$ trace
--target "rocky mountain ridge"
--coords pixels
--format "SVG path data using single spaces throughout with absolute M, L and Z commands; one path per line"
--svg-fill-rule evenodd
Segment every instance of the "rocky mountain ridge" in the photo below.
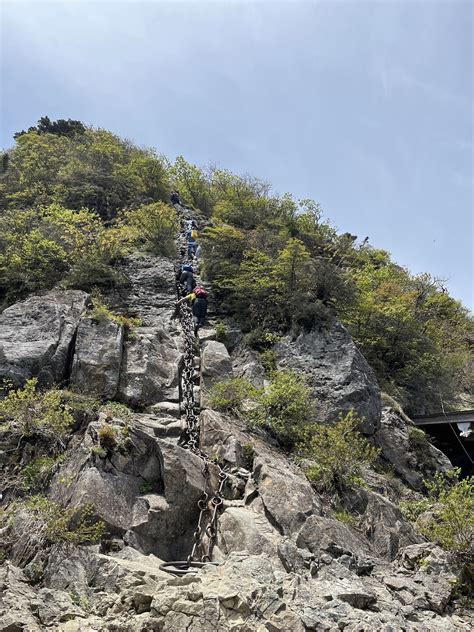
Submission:
M 54 290 L 9 307 L 0 316 L 0 377 L 9 376 L 16 387 L 35 376 L 41 385 L 60 384 L 98 398 L 118 400 L 134 408 L 129 419 L 107 413 L 86 414 L 72 438 L 50 486 L 49 497 L 64 508 L 92 503 L 108 534 L 102 544 L 78 545 L 63 542 L 44 547 L 31 542 L 19 511 L 0 534 L 2 547 L 7 553 L 0 571 L 0 630 L 4 632 L 58 630 L 70 632 L 159 630 L 165 632 L 231 630 L 240 632 L 336 630 L 471 630 L 474 622 L 467 611 L 457 611 L 452 603 L 459 574 L 447 553 L 418 535 L 400 512 L 397 502 L 411 488 L 420 487 L 424 470 L 448 468 L 449 461 L 431 445 L 429 459 L 422 462 L 410 443 L 408 422 L 395 410 L 381 406 L 379 389 L 372 371 L 344 328 L 338 322 L 294 339 L 284 338 L 275 347 L 279 364 L 305 374 L 321 407 L 322 418 L 329 422 L 353 408 L 365 417 L 365 429 L 397 476 L 369 471 L 366 485 L 343 500 L 357 518 L 356 526 L 339 521 L 328 499 L 313 489 L 300 467 L 262 438 L 250 432 L 241 420 L 210 409 L 205 396 L 213 382 L 232 376 L 244 376 L 260 384 L 265 378 L 259 356 L 247 348 L 237 333 L 227 348 L 210 328 L 201 331 L 201 353 L 195 359 L 201 378 L 200 448 L 226 466 L 228 472 L 213 559 L 220 565 L 209 565 L 195 574 L 177 578 L 160 569 L 161 562 L 186 558 L 190 550 L 204 484 L 201 459 L 177 443 L 184 426 L 179 403 L 183 340 L 178 320 L 174 319 L 175 287 L 173 262 L 165 258 L 139 254 L 129 257 L 123 266 L 130 284 L 107 297 L 112 310 L 140 318 L 142 324 L 127 334 L 118 322 L 93 320 L 87 310 L 90 298 L 86 292 Z M 1 432 L 4 499 L 11 500 L 15 491 L 8 488 L 9 473 L 28 460 L 28 444 L 12 452 L 8 432 Z M 126 430 L 127 449 L 104 455 L 97 450 L 99 429 L 106 423 Z M 218 470 L 210 464 L 211 483 L 215 488 Z

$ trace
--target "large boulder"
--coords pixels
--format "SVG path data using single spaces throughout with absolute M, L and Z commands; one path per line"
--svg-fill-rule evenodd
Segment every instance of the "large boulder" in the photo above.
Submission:
M 113 399 L 116 395 L 119 381 L 122 356 L 123 339 L 124 335 L 122 326 L 113 321 L 97 321 L 90 318 L 84 318 L 80 323 L 78 328 L 70 381 L 81 391 L 85 393 L 98 396 L 104 399 Z
M 257 452 L 253 462 L 253 476 L 259 496 L 264 506 L 265 514 L 270 522 L 281 534 L 290 535 L 297 532 L 310 515 L 321 513 L 320 504 L 311 486 L 305 477 L 297 468 L 293 468 L 286 459 L 274 453 Z
M 125 432 L 116 420 L 109 421 L 109 425 L 115 426 L 117 444 L 106 457 L 98 448 L 102 421 L 90 423 L 81 444 L 71 452 L 53 481 L 52 490 L 53 499 L 66 505 L 77 506 L 92 502 L 98 517 L 105 522 L 110 533 L 121 537 L 131 546 L 146 554 L 152 553 L 164 559 L 179 559 L 189 554 L 193 532 L 197 523 L 198 511 L 197 502 L 202 495 L 205 481 L 202 472 L 202 459 L 171 442 L 157 438 L 151 428 L 139 420 L 131 419 Z
M 0 379 L 5 378 L 11 381 L 15 387 L 20 387 L 31 377 L 38 377 L 40 385 L 50 385 L 54 383 L 62 383 L 68 379 L 76 333 L 81 316 L 89 301 L 89 295 L 85 292 L 73 290 L 66 291 L 54 290 L 40 296 L 33 296 L 6 309 L 0 316 Z
M 201 406 L 207 407 L 207 396 L 213 385 L 219 382 L 233 377 L 233 370 L 232 361 L 226 347 L 223 343 L 213 340 L 208 340 L 202 344 L 201 363 L 201 385 L 202 393 Z
M 279 367 L 292 369 L 305 376 L 314 396 L 319 421 L 332 422 L 338 419 L 339 415 L 354 409 L 365 420 L 361 430 L 367 434 L 371 434 L 379 427 L 381 411 L 380 391 L 373 371 L 346 330 L 339 322 L 335 321 L 325 328 L 300 334 L 294 341 L 289 337 L 283 338 L 274 348 L 279 357 Z
M 422 489 L 424 478 L 438 471 L 446 471 L 452 468 L 451 462 L 442 452 L 429 443 L 428 439 L 424 437 L 423 432 L 415 427 L 406 416 L 390 407 L 384 407 L 382 411 L 381 426 L 374 435 L 375 445 L 381 449 L 382 456 L 391 463 L 395 472 L 401 476 L 410 486 L 416 489 Z M 416 440 L 416 436 L 421 436 L 421 440 Z
M 134 331 L 134 336 L 127 340 L 124 348 L 119 386 L 119 397 L 125 402 L 133 406 L 146 407 L 160 401 L 179 401 L 179 366 L 181 359 L 181 349 L 180 338 L 170 336 L 166 330 L 160 327 L 140 327 Z

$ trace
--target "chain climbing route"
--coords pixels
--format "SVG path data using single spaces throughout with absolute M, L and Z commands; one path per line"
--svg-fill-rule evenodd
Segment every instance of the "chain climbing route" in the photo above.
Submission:
M 199 385 L 200 368 L 199 341 L 193 321 L 192 309 L 188 301 L 182 301 L 183 289 L 179 279 L 183 265 L 191 266 L 193 251 L 190 251 L 186 223 L 190 221 L 183 216 L 181 220 L 182 228 L 177 241 L 176 288 L 178 299 L 178 314 L 184 338 L 183 358 L 180 383 L 180 402 L 185 420 L 185 427 L 179 441 L 179 445 L 197 455 L 202 460 L 203 490 L 202 495 L 198 502 L 198 518 L 196 527 L 193 533 L 193 541 L 191 550 L 186 560 L 165 562 L 159 568 L 176 575 L 183 575 L 193 572 L 209 564 L 216 564 L 212 559 L 212 553 L 216 542 L 218 514 L 223 502 L 222 494 L 227 475 L 226 470 L 213 460 L 212 465 L 208 455 L 200 447 L 200 406 L 195 393 L 195 386 Z M 211 467 L 217 472 L 217 481 L 212 485 Z

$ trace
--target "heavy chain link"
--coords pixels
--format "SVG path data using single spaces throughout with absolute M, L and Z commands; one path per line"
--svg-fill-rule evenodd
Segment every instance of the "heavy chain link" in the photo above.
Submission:
M 190 553 L 185 561 L 169 562 L 161 565 L 162 569 L 177 575 L 184 575 L 207 564 L 212 564 L 212 553 L 217 537 L 217 529 L 218 513 L 223 503 L 222 493 L 228 474 L 216 461 L 212 463 L 218 474 L 218 481 L 217 488 L 213 494 L 211 484 L 211 462 L 208 455 L 200 449 L 200 432 L 199 407 L 196 401 L 194 388 L 199 379 L 199 369 L 195 364 L 195 355 L 199 348 L 199 342 L 195 335 L 191 306 L 186 301 L 178 306 L 178 314 L 184 337 L 183 360 L 181 372 L 181 388 L 180 401 L 184 414 L 186 424 L 179 441 L 179 445 L 197 455 L 203 462 L 202 471 L 204 482 L 202 495 L 197 504 L 199 511 L 197 524 L 193 534 L 193 545 Z M 176 287 L 178 299 L 182 298 L 182 289 L 179 280 L 179 272 L 183 264 L 189 263 L 187 256 L 187 243 L 185 225 L 185 218 L 182 218 L 182 228 L 177 241 Z

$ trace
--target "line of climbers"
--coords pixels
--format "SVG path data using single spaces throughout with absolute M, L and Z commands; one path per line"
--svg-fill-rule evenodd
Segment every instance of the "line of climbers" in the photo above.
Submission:
M 201 251 L 201 246 L 197 243 L 198 233 L 198 225 L 195 219 L 187 219 L 185 222 L 185 232 L 187 247 L 187 255 L 191 263 L 183 263 L 177 274 L 177 280 L 181 285 L 184 296 L 176 304 L 176 308 L 185 301 L 189 301 L 191 303 L 194 325 L 194 333 L 197 335 L 199 328 L 205 324 L 208 306 L 208 295 L 203 286 L 196 281 L 193 265 L 198 268 Z M 172 203 L 182 205 L 178 191 L 174 191 L 169 198 Z

